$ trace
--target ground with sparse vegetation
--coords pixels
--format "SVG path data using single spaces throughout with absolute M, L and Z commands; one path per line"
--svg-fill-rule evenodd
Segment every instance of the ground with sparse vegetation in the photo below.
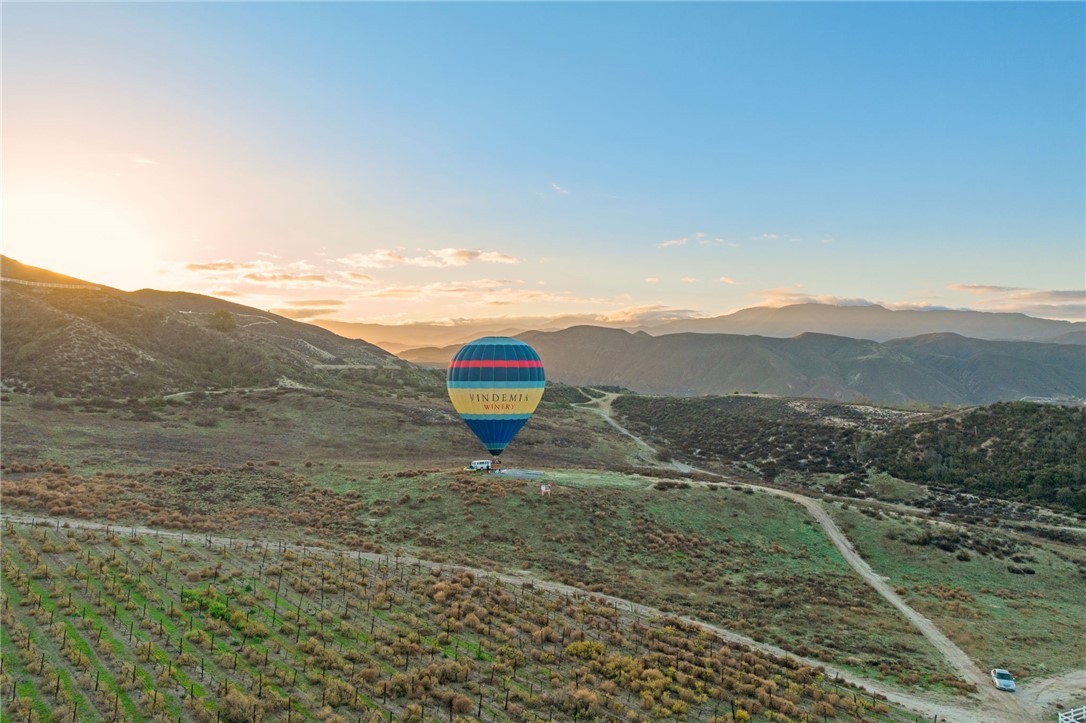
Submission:
M 302 472 L 252 462 L 233 468 L 199 465 L 157 469 L 145 474 L 79 476 L 60 466 L 44 466 L 5 477 L 2 487 L 5 510 L 215 533 L 226 531 L 288 541 L 342 545 L 364 550 L 405 552 L 425 558 L 496 569 L 520 571 L 705 619 L 804 655 L 884 678 L 937 687 L 959 684 L 922 638 L 852 571 L 801 508 L 789 501 L 718 486 L 691 487 L 685 482 L 622 473 L 566 470 L 547 474 L 555 489 L 548 498 L 538 494 L 538 480 L 507 480 L 483 474 L 411 469 L 358 480 L 341 491 L 308 481 Z
M 506 466 L 541 470 L 543 479 L 510 479 L 460 471 L 468 460 L 485 455 L 434 385 L 371 372 L 351 390 L 259 389 L 131 399 L 4 394 L 2 501 L 5 511 L 254 538 L 268 544 L 317 544 L 388 555 L 408 554 L 445 564 L 524 573 L 705 620 L 796 653 L 898 685 L 945 692 L 967 690 L 934 649 L 848 566 L 805 511 L 790 501 L 739 487 L 715 476 L 649 465 L 645 451 L 596 414 L 569 406 L 598 397 L 598 392 L 556 385 L 505 457 Z M 826 411 L 807 400 L 768 400 L 747 397 L 714 402 L 721 414 L 737 404 L 748 410 L 736 433 L 756 456 L 764 446 L 821 449 L 831 463 L 821 472 L 779 465 L 772 481 L 833 499 L 868 500 L 880 513 L 837 510 L 838 520 L 876 571 L 891 578 L 905 597 L 980 661 L 1001 649 L 1023 661 L 1017 673 L 1041 676 L 1083 664 L 1073 653 L 1040 664 L 1056 644 L 1052 631 L 1073 622 L 1074 606 L 1059 588 L 1061 571 L 1074 573 L 1084 540 L 1058 516 L 1046 517 L 1024 502 L 1007 503 L 864 468 L 840 472 L 832 461 L 866 447 L 857 429 L 893 430 L 925 419 L 917 412 L 837 405 Z M 654 426 L 634 427 L 663 448 L 659 460 L 683 460 L 726 472 L 732 481 L 764 481 L 766 471 L 749 459 L 736 464 L 689 450 Z M 943 538 L 906 542 L 889 528 L 914 524 L 891 516 L 903 510 L 929 524 L 961 525 L 954 552 L 973 556 L 965 562 L 939 549 Z M 985 570 L 983 585 L 948 580 L 956 565 Z M 1018 637 L 1007 638 L 1000 627 L 1012 612 L 1030 618 Z M 1024 554 L 992 541 L 1013 534 L 1041 567 L 1013 558 Z M 760 405 L 773 413 L 776 427 L 752 414 Z M 629 395 L 616 403 L 628 416 L 630 401 L 650 399 Z M 1015 530 L 996 530 L 1001 510 Z M 555 485 L 549 498 L 538 494 L 541 480 Z M 1026 594 L 1015 585 L 1027 580 L 1036 594 Z M 1034 575 L 1008 568 L 1033 567 Z M 1003 605 L 990 615 L 982 606 Z
M 693 399 L 624 395 L 614 401 L 613 410 L 628 427 L 678 457 L 725 472 L 755 474 L 770 482 L 783 475 L 852 474 L 862 479 L 870 472 L 885 472 L 897 478 L 962 493 L 1086 515 L 1086 408 L 1024 402 L 1006 402 L 960 410 L 918 411 L 809 400 L 739 395 Z
M 1083 615 L 1083 602 L 1086 598 L 1086 546 L 1044 539 L 1011 531 L 937 521 L 880 509 L 879 505 L 831 505 L 831 512 L 866 560 L 892 583 L 909 604 L 933 621 L 984 668 L 1007 667 L 1019 678 L 1043 677 L 1086 666 L 1086 619 Z
M 0 680 L 4 717 L 31 720 L 349 721 L 582 719 L 744 721 L 749 720 L 912 720 L 879 698 L 826 678 L 816 669 L 731 644 L 674 619 L 633 617 L 591 594 L 570 596 L 459 570 L 350 554 L 329 554 L 260 542 L 7 525 L 1 561 L 4 668 Z

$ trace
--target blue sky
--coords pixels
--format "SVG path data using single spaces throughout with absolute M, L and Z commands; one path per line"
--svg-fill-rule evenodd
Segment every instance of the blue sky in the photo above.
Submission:
M 580 314 L 603 319 L 717 314 L 748 306 L 810 300 L 1014 311 L 1083 320 L 1086 279 L 1086 54 L 1082 3 L 182 4 L 6 4 L 3 32 L 5 252 L 23 261 L 126 288 L 176 288 L 210 293 L 303 318 L 379 321 Z

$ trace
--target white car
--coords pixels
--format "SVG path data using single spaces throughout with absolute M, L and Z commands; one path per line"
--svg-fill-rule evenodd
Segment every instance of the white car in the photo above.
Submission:
M 1007 670 L 1001 669 L 993 669 L 990 674 L 997 689 L 1012 692 L 1016 692 L 1016 684 L 1012 675 Z

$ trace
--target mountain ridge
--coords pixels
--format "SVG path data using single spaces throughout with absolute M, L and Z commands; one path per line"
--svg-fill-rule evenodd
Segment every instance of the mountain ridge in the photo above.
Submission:
M 417 348 L 462 343 L 487 335 L 513 336 L 530 331 L 558 331 L 584 325 L 644 332 L 654 336 L 683 332 L 702 333 L 728 333 L 786 338 L 809 332 L 881 341 L 942 332 L 958 333 L 967 337 L 991 340 L 1086 344 L 1086 323 L 1045 319 L 1017 313 L 964 310 L 893 310 L 879 305 L 847 306 L 808 303 L 776 307 L 751 307 L 715 317 L 671 320 L 659 323 L 605 322 L 574 315 L 551 318 L 464 320 L 442 324 L 413 322 L 401 326 L 316 319 L 312 323 L 345 336 L 363 338 L 394 353 Z
M 265 311 L 198 294 L 147 289 L 126 292 L 0 258 L 3 279 L 3 382 L 10 388 L 66 394 L 121 394 L 127 396 L 192 389 L 293 384 L 333 387 L 386 372 L 426 375 L 412 364 L 444 367 L 459 345 L 408 350 L 397 357 L 367 341 L 342 337 L 324 328 Z M 975 339 L 947 330 L 882 342 L 807 330 L 791 337 L 691 332 L 661 334 L 581 324 L 557 331 L 529 331 L 518 334 L 542 354 L 550 379 L 559 382 L 624 387 L 645 393 L 690 396 L 744 392 L 850 401 L 863 398 L 891 404 L 983 404 L 1029 397 L 1086 398 L 1086 347 L 1080 345 Z
M 342 338 L 324 329 L 237 304 L 186 292 L 122 291 L 39 269 L 2 257 L 2 343 L 3 383 L 9 388 L 69 395 L 106 394 L 129 396 L 231 386 L 272 386 L 284 384 L 338 385 L 334 369 L 408 371 L 414 366 L 365 341 Z
M 884 342 L 809 332 L 787 339 L 754 335 L 683 333 L 655 336 L 597 327 L 579 326 L 557 332 L 528 332 L 518 336 L 541 353 L 550 378 L 567 384 L 618 386 L 644 393 L 681 396 L 699 396 L 742 392 L 851 401 L 862 398 L 890 404 L 983 404 L 1029 397 L 1065 396 L 1072 398 L 1086 397 L 1086 349 L 1076 345 L 978 340 L 946 332 Z M 448 362 L 456 347 L 404 351 L 403 359 L 438 367 Z
M 1075 322 L 1038 318 L 1019 313 L 934 309 L 930 310 L 890 309 L 880 305 L 845 306 L 805 303 L 778 307 L 752 307 L 717 317 L 669 321 L 647 329 L 654 334 L 687 332 L 704 333 L 755 333 L 766 336 L 789 337 L 808 331 L 880 341 L 940 332 L 958 333 L 964 336 L 988 340 L 1044 341 L 1076 331 L 1086 330 L 1086 322 Z

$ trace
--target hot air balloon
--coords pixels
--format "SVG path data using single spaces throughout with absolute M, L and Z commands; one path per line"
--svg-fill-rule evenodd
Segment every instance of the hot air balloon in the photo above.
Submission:
M 452 404 L 468 426 L 493 456 L 499 455 L 531 416 L 543 395 L 545 383 L 544 370 L 539 355 L 527 344 L 512 337 L 485 337 L 469 342 L 458 351 L 449 365 L 447 387 Z

